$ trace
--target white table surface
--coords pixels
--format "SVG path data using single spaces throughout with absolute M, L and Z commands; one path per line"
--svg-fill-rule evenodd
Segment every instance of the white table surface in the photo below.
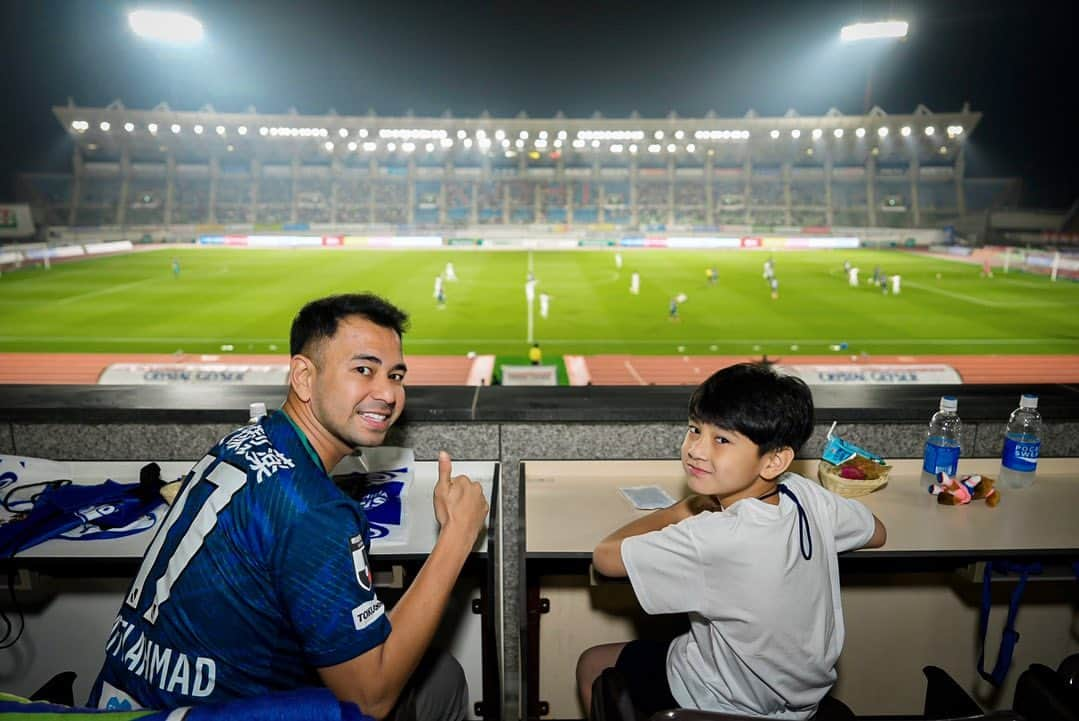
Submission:
M 372 543 L 371 554 L 375 556 L 415 556 L 429 553 L 438 535 L 438 525 L 434 517 L 432 498 L 434 484 L 437 480 L 437 461 L 416 461 L 413 480 L 407 493 L 406 512 L 409 524 L 408 544 L 382 545 L 377 538 Z M 165 515 L 168 507 L 163 504 L 157 509 L 154 525 L 139 533 L 121 538 L 80 541 L 52 539 L 16 554 L 16 558 L 42 560 L 100 559 L 105 560 L 140 559 Z M 100 483 L 107 479 L 123 483 L 138 482 L 140 469 L 151 461 L 61 461 L 70 471 L 69 478 L 76 483 Z M 489 502 L 497 473 L 497 463 L 489 461 L 453 461 L 454 474 L 465 474 L 480 483 Z M 158 461 L 162 477 L 166 482 L 185 476 L 195 462 Z M 473 553 L 486 554 L 488 530 L 485 526 L 474 548 Z
M 859 499 L 884 522 L 889 536 L 884 548 L 860 550 L 855 553 L 909 556 L 945 554 L 964 556 L 1049 551 L 1079 553 L 1079 458 L 1042 458 L 1032 487 L 1020 490 L 1001 489 L 1002 502 L 992 509 L 980 500 L 965 506 L 945 506 L 937 503 L 920 481 L 920 459 L 894 460 L 888 485 Z M 688 493 L 679 461 L 527 461 L 523 462 L 526 512 L 526 552 L 529 557 L 589 557 L 596 544 L 611 531 L 649 512 L 634 509 L 618 489 L 625 486 L 658 485 L 678 500 Z M 996 477 L 1000 459 L 961 459 L 960 474 L 981 473 Z M 817 461 L 796 461 L 792 470 L 816 480 Z

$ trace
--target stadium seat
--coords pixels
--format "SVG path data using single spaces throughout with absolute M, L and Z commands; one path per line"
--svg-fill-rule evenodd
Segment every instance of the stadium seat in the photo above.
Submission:
M 1079 721 L 1079 686 L 1077 686 L 1076 669 L 1079 665 L 1079 653 L 1065 660 L 1057 671 L 1040 664 L 1032 664 L 1020 677 L 1017 683 L 1013 705 L 1015 711 L 1031 721 Z
M 28 698 L 33 701 L 42 701 L 67 706 L 74 706 L 74 683 L 77 677 L 76 673 L 72 671 L 64 671 L 55 675 Z
M 1023 717 L 1013 711 L 983 712 L 976 702 L 942 669 L 929 665 L 922 670 L 928 680 L 923 713 L 904 715 L 856 715 L 842 702 L 830 696 L 823 699 L 813 720 L 821 721 L 1023 721 Z M 607 668 L 596 680 L 593 686 L 591 721 L 753 721 L 766 718 L 691 709 L 674 709 L 657 713 L 648 718 L 634 707 L 622 674 L 612 668 Z

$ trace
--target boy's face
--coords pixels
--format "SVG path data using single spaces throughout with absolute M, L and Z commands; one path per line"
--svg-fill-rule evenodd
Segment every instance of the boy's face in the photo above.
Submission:
M 690 418 L 686 435 L 682 444 L 681 458 L 690 489 L 696 494 L 716 496 L 724 507 L 744 497 L 755 497 L 772 489 L 774 477 L 769 473 L 773 454 L 759 455 L 759 446 L 747 437 L 736 431 L 721 428 L 712 424 Z M 768 480 L 762 477 L 762 472 L 767 475 Z

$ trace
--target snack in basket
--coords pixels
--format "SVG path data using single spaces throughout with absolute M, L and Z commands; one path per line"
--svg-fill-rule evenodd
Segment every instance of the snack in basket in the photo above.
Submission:
M 829 490 L 847 497 L 853 497 L 867 494 L 878 489 L 886 484 L 891 467 L 885 463 L 883 458 L 854 444 L 849 442 L 834 434 L 836 423 L 834 423 L 828 433 L 827 440 L 818 469 L 818 476 L 822 484 Z
M 1001 497 L 1000 493 L 995 488 L 995 479 L 978 474 L 964 476 L 960 478 L 950 476 L 942 471 L 940 475 L 940 481 L 929 486 L 928 491 L 937 497 L 937 502 L 943 505 L 964 505 L 969 503 L 973 500 L 985 499 L 988 506 L 993 507 L 999 504 Z

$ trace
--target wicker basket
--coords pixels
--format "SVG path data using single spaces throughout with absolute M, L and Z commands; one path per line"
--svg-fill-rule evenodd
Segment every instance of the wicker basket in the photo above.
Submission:
M 839 475 L 839 467 L 822 460 L 818 467 L 818 477 L 823 486 L 827 489 L 842 496 L 850 498 L 868 494 L 882 487 L 887 484 L 891 467 L 887 465 L 879 465 L 880 474 L 877 478 L 855 479 L 845 478 Z

